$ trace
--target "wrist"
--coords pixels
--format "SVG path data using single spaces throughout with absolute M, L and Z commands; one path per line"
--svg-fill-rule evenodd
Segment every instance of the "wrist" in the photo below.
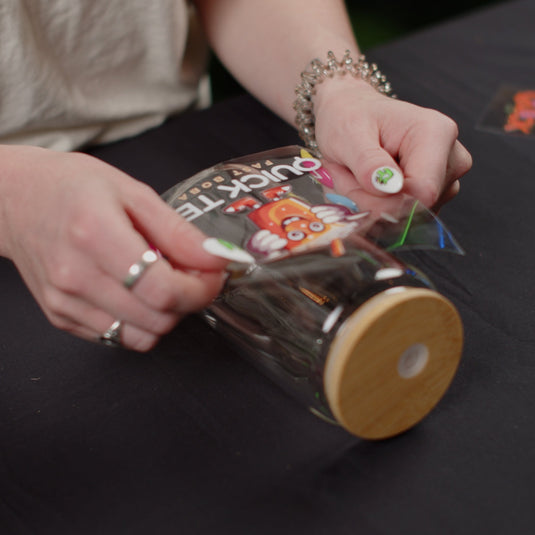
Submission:
M 365 56 L 360 55 L 355 61 L 351 56 L 348 49 L 340 62 L 338 61 L 332 52 L 328 52 L 326 64 L 316 59 L 312 60 L 308 68 L 301 73 L 301 81 L 295 90 L 297 98 L 294 103 L 296 114 L 295 122 L 300 136 L 304 141 L 308 149 L 317 156 L 322 157 L 315 136 L 315 108 L 317 99 L 320 105 L 328 96 L 330 91 L 321 86 L 331 86 L 329 90 L 334 90 L 336 85 L 352 83 L 360 86 L 363 91 L 373 90 L 387 96 L 392 96 L 392 89 L 386 78 L 379 70 L 375 64 L 371 64 L 366 61 Z M 351 80 L 342 82 L 339 78 Z
M 346 92 L 350 94 L 355 98 L 362 99 L 369 97 L 375 97 L 379 94 L 372 86 L 362 79 L 346 75 L 344 76 L 336 76 L 324 82 L 317 85 L 313 97 L 313 109 L 315 118 L 321 113 L 320 110 L 329 108 L 329 104 L 333 104 L 333 101 L 342 97 Z

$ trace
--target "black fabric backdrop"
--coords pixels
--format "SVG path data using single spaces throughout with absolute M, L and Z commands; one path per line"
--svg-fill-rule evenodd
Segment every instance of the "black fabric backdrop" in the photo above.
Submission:
M 314 417 L 236 354 L 236 350 L 195 316 L 188 318 L 151 353 L 142 355 L 83 342 L 51 328 L 8 261 L 0 261 L 0 534 L 164 534 L 287 533 L 296 534 L 533 533 L 535 478 L 535 288 L 531 281 L 534 262 L 535 138 L 499 135 L 476 128 L 487 103 L 503 83 L 535 88 L 535 1 L 523 0 L 503 4 L 374 50 L 369 55 L 381 65 L 401 98 L 442 110 L 459 122 L 462 140 L 474 156 L 474 168 L 464 180 L 461 194 L 440 214 L 467 251 L 466 257 L 420 255 L 419 264 L 460 310 L 466 330 L 464 358 L 451 388 L 435 410 L 419 426 L 397 438 L 381 442 L 364 442 Z M 162 191 L 206 166 L 232 157 L 297 142 L 295 133 L 249 97 L 242 96 L 201 112 L 188 113 L 138 137 L 91 151 L 96 155 Z

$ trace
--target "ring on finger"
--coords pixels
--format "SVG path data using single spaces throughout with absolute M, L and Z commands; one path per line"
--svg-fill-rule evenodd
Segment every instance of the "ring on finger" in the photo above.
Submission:
M 122 344 L 121 340 L 122 322 L 119 320 L 115 320 L 112 324 L 101 336 L 100 334 L 99 341 L 104 345 L 111 347 L 120 347 Z
M 144 252 L 140 260 L 136 262 L 129 267 L 127 275 L 122 284 L 127 288 L 132 288 L 134 285 L 147 269 L 159 259 L 159 255 L 152 249 L 148 249 L 148 250 Z

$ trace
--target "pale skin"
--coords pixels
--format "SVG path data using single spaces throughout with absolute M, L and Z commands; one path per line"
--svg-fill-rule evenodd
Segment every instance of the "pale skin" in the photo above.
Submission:
M 152 189 L 105 163 L 83 154 L 56 152 L 38 148 L 0 145 L 0 255 L 11 259 L 52 325 L 93 342 L 118 318 L 123 322 L 122 343 L 126 348 L 147 352 L 187 314 L 205 307 L 221 290 L 226 262 L 203 251 L 203 235 L 169 208 Z M 361 187 L 377 196 L 386 195 L 373 189 L 370 177 L 375 168 L 386 165 L 399 169 L 405 177 L 404 192 L 414 195 L 430 207 L 436 207 L 456 195 L 459 179 L 471 166 L 470 156 L 458 140 L 456 123 L 438 112 L 379 95 L 365 83 L 346 76 L 321 83 L 314 99 L 317 139 L 338 191 L 346 195 Z M 242 84 L 283 119 L 293 123 L 295 113 L 292 108 L 299 74 L 314 57 L 325 59 L 328 49 L 341 58 L 347 48 L 356 56 L 358 51 L 342 0 L 196 0 L 212 48 Z M 158 248 L 163 256 L 128 290 L 122 283 L 129 267 L 151 246 Z
M 371 184 L 371 173 L 379 167 L 388 166 L 399 169 L 405 177 L 405 192 L 413 195 L 430 207 L 437 207 L 453 197 L 459 190 L 458 179 L 471 168 L 471 156 L 458 140 L 458 129 L 453 120 L 438 112 L 380 95 L 365 82 L 347 76 L 333 79 L 318 85 L 314 103 L 316 119 L 316 136 L 327 167 L 336 178 L 339 193 L 346 194 L 357 186 L 378 194 Z M 242 0 L 197 0 L 212 47 L 244 86 L 288 122 L 293 123 L 296 76 L 315 58 L 325 61 L 330 49 L 339 60 L 348 49 L 356 59 L 359 51 L 343 0 L 313 0 L 301 1 L 273 0 L 269 2 Z

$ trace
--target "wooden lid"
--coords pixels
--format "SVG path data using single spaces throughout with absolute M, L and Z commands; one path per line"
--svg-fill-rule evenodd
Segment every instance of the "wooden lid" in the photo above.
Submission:
M 412 427 L 430 412 L 446 391 L 454 376 L 462 353 L 463 335 L 462 324 L 457 310 L 446 298 L 431 290 L 416 288 L 396 288 L 379 293 L 365 303 L 346 320 L 336 335 L 327 357 L 324 377 L 325 391 L 331 411 L 340 424 L 350 432 L 362 438 L 377 439 L 391 437 Z

